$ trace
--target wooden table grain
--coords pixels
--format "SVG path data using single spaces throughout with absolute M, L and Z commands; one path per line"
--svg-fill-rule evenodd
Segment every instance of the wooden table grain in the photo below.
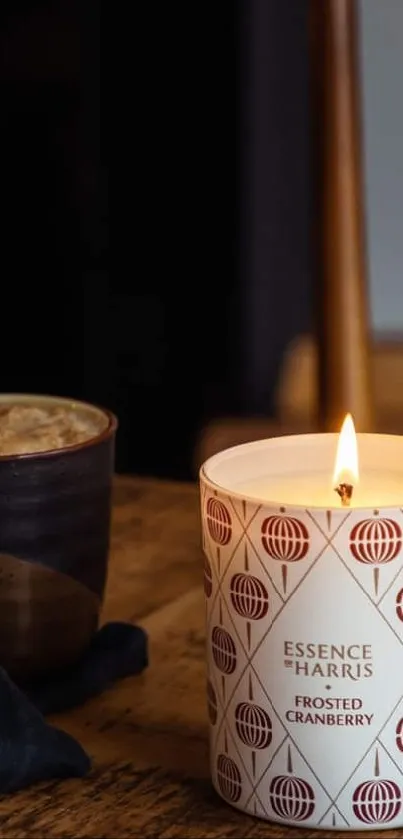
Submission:
M 91 756 L 94 768 L 86 778 L 40 784 L 0 800 L 0 839 L 24 839 L 28 837 L 79 839 L 86 837 L 164 839 L 274 839 L 346 836 L 343 832 L 293 829 L 254 819 L 231 808 L 214 793 L 209 776 L 204 673 L 204 619 L 198 490 L 196 486 L 119 476 L 115 486 L 110 569 L 102 621 L 118 619 L 139 623 L 150 633 L 150 666 L 143 675 L 123 680 L 79 709 L 52 717 L 51 721 L 78 739 Z M 401 838 L 402 830 L 383 831 L 383 839 Z M 354 833 L 356 837 L 376 835 L 372 830 Z

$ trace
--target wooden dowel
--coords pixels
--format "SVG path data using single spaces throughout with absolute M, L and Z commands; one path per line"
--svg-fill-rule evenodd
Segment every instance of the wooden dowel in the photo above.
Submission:
M 318 332 L 319 420 L 322 430 L 339 430 L 345 414 L 351 411 L 358 431 L 370 431 L 373 426 L 372 387 L 370 368 L 369 313 L 366 273 L 362 171 L 363 161 L 360 122 L 360 85 L 358 67 L 356 0 L 311 0 L 314 144 L 317 197 L 315 220 L 315 237 L 317 245 L 317 279 L 316 290 Z

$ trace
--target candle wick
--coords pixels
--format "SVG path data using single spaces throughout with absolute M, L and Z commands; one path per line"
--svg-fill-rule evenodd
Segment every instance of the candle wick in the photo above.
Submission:
M 342 506 L 346 507 L 350 507 L 353 491 L 353 485 L 346 483 L 341 483 L 334 489 L 340 497 Z

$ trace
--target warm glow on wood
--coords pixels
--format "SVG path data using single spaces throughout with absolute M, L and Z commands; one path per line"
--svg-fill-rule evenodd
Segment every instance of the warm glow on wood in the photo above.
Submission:
M 351 414 L 347 414 L 344 421 L 339 437 L 333 479 L 333 485 L 336 486 L 342 484 L 352 485 L 353 487 L 357 486 L 359 478 L 357 441 L 354 423 Z

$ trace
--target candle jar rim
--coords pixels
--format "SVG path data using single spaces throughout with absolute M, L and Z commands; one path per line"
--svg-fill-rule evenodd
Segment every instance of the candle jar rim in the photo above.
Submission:
M 258 497 L 231 486 L 231 482 L 219 480 L 211 475 L 211 469 L 249 453 L 259 454 L 263 449 L 278 453 L 288 447 L 301 448 L 311 445 L 316 446 L 326 445 L 331 454 L 329 463 L 322 468 L 321 473 L 331 475 L 333 471 L 334 461 L 339 434 L 335 432 L 292 434 L 250 441 L 226 448 L 213 454 L 202 463 L 199 470 L 199 481 L 209 486 L 212 491 L 221 493 L 240 501 L 245 501 L 253 504 L 260 503 L 267 507 L 276 507 L 283 506 L 292 509 L 300 510 L 304 509 L 323 510 L 329 509 L 329 504 L 296 503 L 282 502 L 280 498 Z M 360 448 L 364 447 L 367 455 L 373 456 L 375 441 L 383 451 L 379 458 L 379 469 L 384 469 L 384 451 L 389 449 L 392 456 L 389 467 L 392 473 L 401 475 L 403 487 L 403 435 L 361 432 L 357 432 L 357 441 Z M 376 505 L 379 510 L 403 508 L 403 489 L 402 490 L 402 503 Z M 354 511 L 361 510 L 374 511 L 374 505 L 370 504 L 353 506 Z M 346 509 L 338 507 L 336 500 L 334 506 L 330 505 L 333 513 L 345 514 Z M 292 476 L 295 472 L 283 471 L 280 477 Z M 397 463 L 402 463 L 401 470 L 397 469 Z M 259 476 L 246 476 L 252 480 Z M 272 473 L 273 478 L 279 473 Z M 397 458 L 401 453 L 401 461 Z M 271 474 L 267 470 L 266 477 Z M 304 471 L 298 473 L 303 476 Z

